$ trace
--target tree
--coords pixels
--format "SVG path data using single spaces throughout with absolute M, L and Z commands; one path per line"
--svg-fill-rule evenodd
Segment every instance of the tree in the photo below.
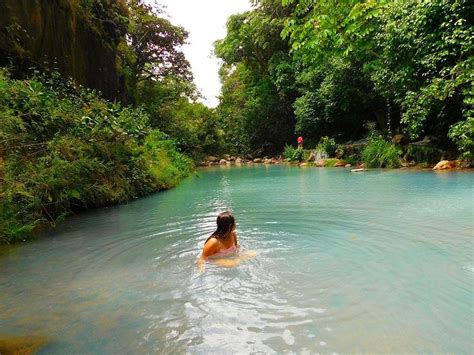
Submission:
M 127 85 L 133 96 L 137 96 L 137 88 L 143 81 L 162 81 L 171 77 L 183 82 L 192 83 L 192 76 L 190 65 L 181 49 L 187 38 L 188 34 L 182 27 L 173 25 L 170 21 L 159 16 L 160 10 L 147 4 L 142 0 L 128 0 L 129 13 L 129 24 L 126 39 L 120 47 L 121 51 L 120 63 L 127 80 Z M 194 92 L 194 87 L 188 87 L 188 93 Z
M 267 154 L 279 152 L 294 135 L 294 117 L 291 106 L 295 98 L 294 79 L 293 70 L 287 41 L 280 37 L 287 11 L 281 5 L 278 0 L 254 1 L 255 9 L 242 14 L 231 16 L 227 24 L 227 37 L 215 43 L 215 52 L 224 62 L 221 71 L 221 79 L 223 83 L 223 90 L 218 111 L 225 136 L 234 137 L 228 141 L 235 143 L 232 148 L 238 152 L 257 152 Z

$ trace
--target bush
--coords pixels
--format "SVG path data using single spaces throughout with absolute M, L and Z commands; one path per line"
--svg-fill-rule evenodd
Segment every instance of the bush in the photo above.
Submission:
M 366 166 L 370 168 L 380 168 L 384 167 L 389 168 L 395 168 L 400 166 L 400 157 L 402 153 L 401 149 L 397 147 L 380 136 L 374 136 L 370 137 L 366 147 L 362 150 L 362 158 Z
M 357 164 L 362 160 L 361 153 L 365 145 L 339 145 L 336 151 L 336 157 L 352 165 L 356 165 Z
M 451 140 L 456 143 L 457 147 L 461 153 L 461 158 L 466 159 L 474 159 L 474 117 L 468 117 L 465 121 L 461 121 L 453 125 L 450 129 L 448 135 Z M 474 112 L 470 110 L 470 114 L 474 116 Z
M 298 149 L 294 147 L 291 145 L 286 145 L 283 153 L 284 158 L 290 161 L 294 161 L 297 154 Z
M 326 153 L 328 157 L 334 157 L 336 152 L 337 146 L 335 140 L 326 136 L 325 136 L 323 137 L 322 137 L 318 145 L 317 144 L 316 150 L 322 153 Z
M 0 219 L 0 241 L 7 242 L 23 237 L 42 224 L 55 222 L 74 211 L 123 202 L 165 188 L 173 187 L 192 170 L 192 162 L 176 150 L 174 142 L 161 132 L 150 128 L 148 117 L 142 110 L 125 107 L 103 100 L 93 91 L 79 89 L 50 77 L 37 76 L 27 80 L 12 80 L 6 70 L 0 70 Z

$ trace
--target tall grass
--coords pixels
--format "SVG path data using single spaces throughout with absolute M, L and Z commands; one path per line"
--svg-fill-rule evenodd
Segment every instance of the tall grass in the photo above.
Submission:
M 291 145 L 287 145 L 284 147 L 284 151 L 283 154 L 284 158 L 288 160 L 289 161 L 297 161 L 297 160 L 302 158 L 303 151 L 300 148 L 299 150 Z
M 400 158 L 402 153 L 401 149 L 397 147 L 393 144 L 380 136 L 373 136 L 369 138 L 368 143 L 362 152 L 362 159 L 366 167 L 373 168 L 396 168 L 400 166 Z

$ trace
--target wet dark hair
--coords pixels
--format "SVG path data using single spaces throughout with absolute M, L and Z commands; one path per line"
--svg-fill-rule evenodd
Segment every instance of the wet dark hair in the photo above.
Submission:
M 227 239 L 230 235 L 230 233 L 235 226 L 235 219 L 231 212 L 226 211 L 221 213 L 217 216 L 217 229 L 212 234 L 206 241 L 206 242 L 210 239 L 214 237 L 214 238 L 223 240 Z

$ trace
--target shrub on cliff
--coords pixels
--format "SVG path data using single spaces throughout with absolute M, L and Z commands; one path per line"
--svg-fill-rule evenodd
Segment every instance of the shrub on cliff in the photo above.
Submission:
M 172 141 L 162 133 L 150 128 L 147 115 L 140 109 L 127 108 L 101 99 L 94 91 L 79 89 L 64 83 L 56 75 L 48 78 L 37 76 L 28 80 L 12 80 L 6 70 L 0 70 L 0 241 L 6 242 L 22 237 L 40 225 L 55 222 L 59 218 L 77 210 L 123 202 L 162 189 L 172 187 L 192 170 L 192 162 L 177 151 Z

